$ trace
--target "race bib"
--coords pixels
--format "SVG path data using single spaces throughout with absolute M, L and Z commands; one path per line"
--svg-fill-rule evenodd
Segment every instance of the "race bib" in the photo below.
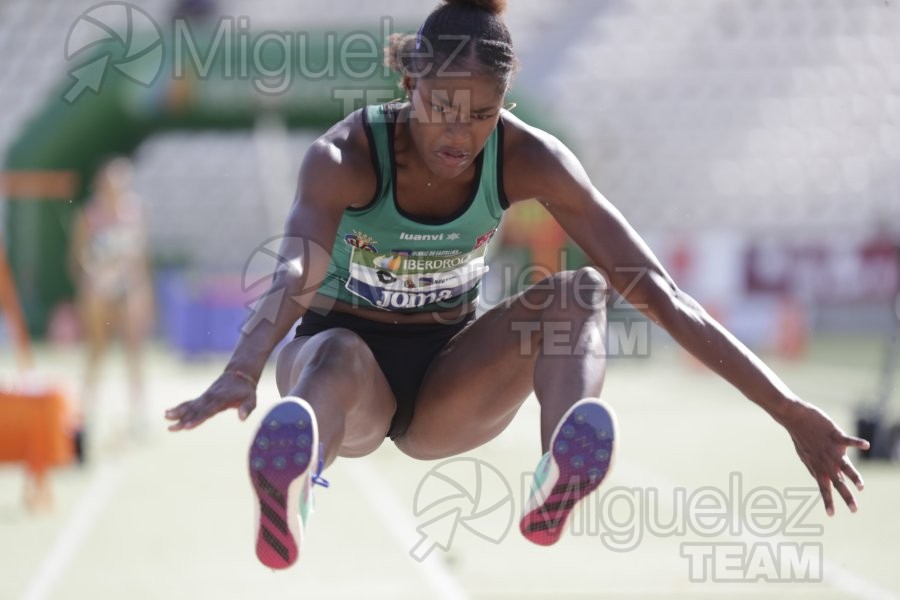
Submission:
M 446 301 L 466 293 L 476 286 L 488 269 L 485 263 L 486 244 L 472 251 L 448 256 L 435 252 L 392 251 L 388 255 L 352 247 L 348 269 L 349 276 L 345 287 L 348 291 L 375 306 L 388 310 L 415 309 L 437 302 Z

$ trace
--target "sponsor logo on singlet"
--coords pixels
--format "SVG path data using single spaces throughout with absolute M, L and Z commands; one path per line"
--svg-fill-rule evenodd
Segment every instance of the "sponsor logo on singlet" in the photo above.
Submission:
M 454 241 L 460 239 L 460 234 L 455 232 L 446 234 L 442 233 L 432 234 L 417 234 L 405 232 L 400 232 L 400 240 L 415 241 L 445 241 L 443 240 Z
M 426 255 L 415 251 L 394 250 L 389 255 L 372 252 L 351 244 L 352 248 L 348 269 L 349 275 L 346 285 L 347 290 L 375 306 L 389 310 L 418 308 L 462 295 L 474 288 L 487 270 L 484 260 L 486 245 L 464 253 Z
M 377 242 L 371 237 L 361 232 L 355 230 L 350 234 L 346 234 L 344 237 L 344 241 L 355 249 L 358 249 L 373 253 L 377 252 Z
M 476 239 L 474 249 L 477 249 L 488 244 L 497 230 L 496 226 L 489 231 Z

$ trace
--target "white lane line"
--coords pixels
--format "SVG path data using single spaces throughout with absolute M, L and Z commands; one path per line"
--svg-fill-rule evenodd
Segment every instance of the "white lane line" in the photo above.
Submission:
M 90 532 L 96 519 L 112 495 L 121 478 L 124 469 L 119 462 L 99 466 L 92 481 L 79 500 L 66 526 L 58 536 L 52 548 L 32 578 L 21 600 L 44 600 L 49 594 L 83 541 Z
M 420 562 L 414 560 L 409 553 L 419 540 L 416 531 L 416 527 L 409 515 L 409 510 L 404 509 L 393 490 L 377 472 L 365 463 L 365 459 L 345 459 L 342 464 L 360 487 L 368 491 L 365 495 L 370 504 L 401 548 L 414 569 L 425 578 L 433 591 L 433 597 L 445 600 L 468 600 L 469 597 L 458 581 L 448 569 L 438 554 L 433 553 Z
M 858 574 L 827 559 L 822 559 L 822 580 L 852 597 L 868 600 L 900 600 L 899 596 Z M 619 456 L 616 475 L 628 480 L 628 485 L 643 487 L 652 486 L 659 491 L 658 498 L 672 498 L 672 491 L 678 487 L 674 482 L 644 467 L 629 461 L 623 461 Z M 730 537 L 749 543 L 763 542 L 769 544 L 785 542 L 785 538 L 778 535 L 764 538 L 744 531 L 740 535 Z M 732 511 L 725 511 L 730 515 Z

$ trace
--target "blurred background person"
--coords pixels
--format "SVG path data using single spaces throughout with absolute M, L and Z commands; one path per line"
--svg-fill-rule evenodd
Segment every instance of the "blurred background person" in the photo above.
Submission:
M 77 302 L 81 319 L 87 352 L 81 397 L 83 418 L 78 450 L 84 452 L 85 432 L 95 426 L 100 362 L 113 334 L 119 333 L 124 347 L 129 379 L 130 429 L 133 436 L 144 436 L 147 421 L 142 368 L 142 348 L 153 321 L 153 298 L 143 219 L 138 198 L 131 188 L 132 166 L 126 158 L 114 158 L 99 170 L 91 197 L 74 223 L 71 254 L 74 280 L 77 288 Z

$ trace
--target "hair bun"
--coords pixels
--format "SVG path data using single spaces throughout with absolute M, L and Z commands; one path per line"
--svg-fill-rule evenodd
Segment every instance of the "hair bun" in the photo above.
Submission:
M 444 0 L 445 4 L 463 6 L 467 6 L 484 10 L 494 15 L 499 15 L 503 13 L 507 6 L 507 0 Z

